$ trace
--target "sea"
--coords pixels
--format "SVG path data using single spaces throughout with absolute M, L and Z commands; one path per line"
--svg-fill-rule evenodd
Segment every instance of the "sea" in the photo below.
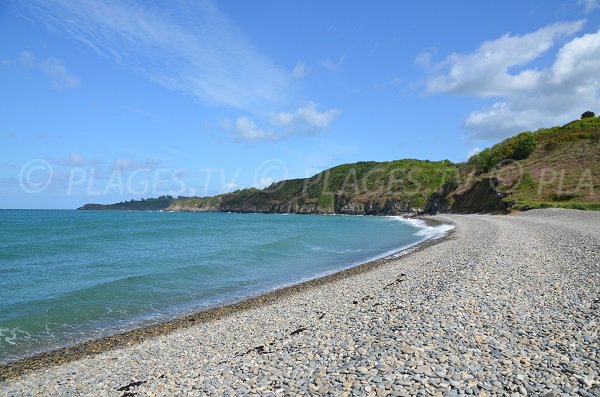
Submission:
M 322 215 L 207 213 L 48 210 L 0 210 L 0 363 L 7 363 L 36 354 L 117 333 L 251 297 L 272 290 L 333 273 L 368 261 L 398 253 L 427 239 L 442 236 L 449 226 L 430 227 L 421 221 L 396 217 Z

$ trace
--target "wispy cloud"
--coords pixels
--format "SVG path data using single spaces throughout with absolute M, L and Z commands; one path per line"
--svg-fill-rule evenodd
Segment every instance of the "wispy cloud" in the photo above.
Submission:
M 62 89 L 76 88 L 80 86 L 80 80 L 78 77 L 67 71 L 66 67 L 62 59 L 56 58 L 47 58 L 38 62 L 34 54 L 27 51 L 22 51 L 19 57 L 19 61 L 22 67 L 29 69 L 36 69 L 40 71 L 51 79 L 53 88 Z
M 80 79 L 67 71 L 65 66 L 62 60 L 55 58 L 47 58 L 38 65 L 41 71 L 52 79 L 52 85 L 56 88 L 75 88 L 80 86 Z
M 433 47 L 429 47 L 420 51 L 418 55 L 417 55 L 415 59 L 415 63 L 423 67 L 427 70 L 430 70 L 432 67 L 432 60 L 433 56 L 437 53 L 437 48 Z
M 119 157 L 109 161 L 94 159 L 89 159 L 79 153 L 71 152 L 65 157 L 50 161 L 55 165 L 71 168 L 83 168 L 81 167 L 93 168 L 99 177 L 105 177 L 116 171 L 126 173 L 141 170 L 154 170 L 161 164 L 161 160 L 154 158 L 148 158 L 141 160 L 123 157 Z
M 265 103 L 280 101 L 285 95 L 289 80 L 288 74 L 274 64 L 249 43 L 240 30 L 208 0 L 169 2 L 168 7 L 142 1 L 48 0 L 35 0 L 26 7 L 27 12 L 42 21 L 52 29 L 69 35 L 102 55 L 141 72 L 150 79 L 172 90 L 192 95 L 205 102 L 251 110 Z M 60 75 L 60 66 L 50 62 L 46 67 L 47 72 Z
M 57 160 L 53 163 L 64 166 L 69 167 L 79 167 L 84 166 L 86 162 L 85 158 L 81 155 L 77 153 L 70 153 L 66 158 Z
M 481 152 L 481 149 L 478 147 L 474 147 L 468 152 L 466 158 L 467 160 L 473 156 Z
M 275 180 L 271 177 L 262 177 L 258 182 L 258 188 L 262 188 L 263 189 L 271 185 L 274 181 Z
M 341 56 L 341 57 L 337 59 L 327 58 L 321 60 L 320 63 L 322 67 L 330 71 L 335 71 L 340 69 L 346 61 L 346 56 Z
M 432 93 L 449 93 L 495 99 L 491 106 L 472 112 L 464 121 L 472 139 L 498 139 L 521 131 L 559 123 L 575 118 L 585 110 L 599 107 L 600 71 L 600 31 L 568 39 L 582 29 L 584 21 L 555 23 L 525 35 L 505 35 L 495 40 L 483 43 L 476 51 L 466 54 L 453 53 L 441 62 L 431 65 L 426 83 L 428 91 Z M 556 53 L 551 64 L 545 67 L 529 66 L 531 62 L 537 60 L 564 38 L 568 40 Z
M 313 102 L 308 102 L 308 103 L 300 107 L 294 112 L 281 112 L 272 114 L 272 120 L 273 124 L 287 128 L 290 131 L 294 131 L 294 134 L 310 132 L 312 130 L 325 128 L 339 115 L 339 111 L 336 108 L 321 112 L 318 111 L 318 105 Z
M 113 169 L 116 170 L 127 172 L 140 170 L 155 169 L 162 162 L 157 159 L 147 159 L 143 161 L 138 161 L 126 158 L 117 158 L 114 163 Z
M 270 114 L 268 122 L 269 127 L 266 129 L 258 127 L 252 119 L 247 116 L 237 118 L 234 131 L 234 138 L 238 141 L 256 142 L 259 141 L 273 141 L 286 139 L 295 136 L 301 136 L 314 135 L 327 129 L 330 125 L 340 114 L 339 110 L 335 109 L 330 109 L 322 112 L 318 110 L 318 104 L 313 102 L 309 102 L 292 112 L 279 112 Z
M 600 2 L 597 0 L 579 0 L 578 3 L 583 6 L 585 12 L 590 12 L 600 7 Z
M 243 116 L 238 118 L 237 118 L 233 135 L 237 141 L 242 141 L 251 142 L 273 140 L 279 140 L 279 135 L 272 131 L 265 131 L 264 129 L 257 127 L 255 123 L 252 119 L 247 116 Z
M 294 67 L 292 73 L 293 77 L 297 79 L 300 79 L 306 76 L 310 69 L 307 64 L 302 61 L 298 61 Z
M 28 51 L 22 51 L 19 56 L 19 60 L 21 65 L 26 68 L 30 68 L 30 69 L 35 67 L 35 58 L 34 54 Z

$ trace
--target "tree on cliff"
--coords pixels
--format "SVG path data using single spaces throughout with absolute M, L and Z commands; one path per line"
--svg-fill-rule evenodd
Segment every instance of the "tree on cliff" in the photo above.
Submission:
M 591 118 L 595 117 L 595 113 L 591 111 L 586 111 L 581 115 L 581 119 L 590 118 Z

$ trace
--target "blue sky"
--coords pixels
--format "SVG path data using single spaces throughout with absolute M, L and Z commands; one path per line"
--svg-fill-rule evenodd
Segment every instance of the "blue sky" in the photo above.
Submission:
M 0 6 L 0 208 L 74 208 L 86 202 L 105 203 L 164 194 L 181 195 L 211 195 L 250 186 L 263 187 L 275 180 L 308 176 L 337 164 L 366 160 L 380 161 L 406 158 L 463 161 L 474 151 L 521 131 L 560 124 L 576 118 L 585 110 L 600 112 L 600 8 L 597 0 L 462 2 L 237 1 L 103 1 L 32 0 L 3 2 Z

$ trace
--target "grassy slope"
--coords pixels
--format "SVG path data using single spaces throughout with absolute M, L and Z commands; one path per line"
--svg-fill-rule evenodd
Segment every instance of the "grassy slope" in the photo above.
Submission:
M 560 127 L 541 129 L 533 133 L 535 140 L 535 148 L 528 157 L 518 162 L 477 174 L 476 179 L 486 177 L 498 177 L 502 182 L 499 190 L 506 192 L 508 196 L 503 200 L 514 209 L 523 209 L 545 207 L 557 207 L 600 210 L 600 137 L 600 118 L 588 118 L 581 120 L 577 120 Z M 471 158 L 462 170 L 473 171 L 473 163 L 477 163 L 477 159 Z M 461 187 L 464 191 L 466 184 L 473 183 L 472 173 L 470 182 L 463 178 Z M 509 139 L 495 146 L 510 144 Z M 482 170 L 475 167 L 475 173 Z
M 262 190 L 254 189 L 246 189 L 210 198 L 187 198 L 175 201 L 171 207 L 175 209 L 256 212 L 348 213 L 391 213 L 400 212 L 399 207 L 410 211 L 422 208 L 430 194 L 456 175 L 457 166 L 448 161 L 434 162 L 408 159 L 388 162 L 361 162 L 337 166 L 305 179 L 294 179 L 277 182 Z

